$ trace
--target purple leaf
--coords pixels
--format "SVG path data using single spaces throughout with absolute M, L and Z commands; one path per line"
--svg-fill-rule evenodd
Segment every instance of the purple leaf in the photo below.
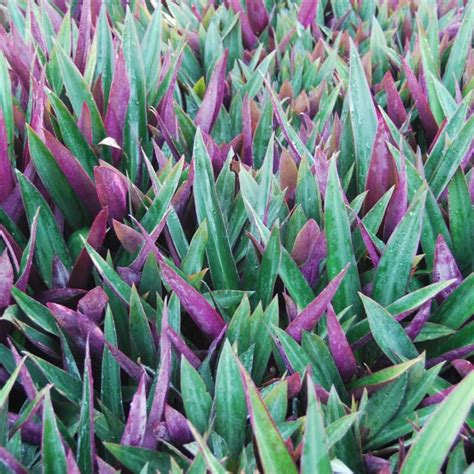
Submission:
M 96 183 L 97 194 L 102 208 L 108 207 L 109 211 L 109 218 L 121 221 L 127 214 L 128 204 L 127 199 L 128 187 L 124 177 L 119 172 L 108 166 L 96 166 L 94 169 L 94 175 Z
M 301 341 L 303 331 L 311 331 L 319 320 L 330 303 L 349 267 L 349 263 L 334 279 L 330 281 L 326 287 L 289 325 L 286 330 L 287 333 L 294 338 L 297 342 Z
M 81 473 L 74 457 L 74 454 L 71 449 L 67 449 L 66 459 L 67 471 L 68 474 L 81 474 Z
M 408 208 L 408 184 L 406 170 L 405 155 L 401 150 L 400 155 L 400 161 L 401 159 L 400 169 L 397 169 L 397 176 L 395 188 L 390 200 L 386 213 L 384 225 L 384 237 L 387 241 L 399 223 L 405 215 Z
M 174 138 L 178 138 L 178 133 L 177 120 L 175 110 L 175 106 L 173 97 L 176 85 L 178 72 L 180 71 L 183 55 L 183 51 L 182 49 L 174 65 L 171 80 L 168 89 L 158 108 L 158 112 L 163 121 L 167 129 Z
M 144 240 L 144 244 L 136 258 L 130 266 L 131 269 L 138 272 L 143 266 L 147 258 L 150 253 L 154 253 L 159 258 L 158 251 L 155 245 L 155 241 L 158 239 L 166 224 L 168 216 L 171 210 L 172 209 L 167 209 L 163 216 L 161 220 L 156 226 L 150 234 L 144 228 L 132 215 L 132 219 L 140 230 L 142 236 Z
M 343 330 L 336 316 L 331 304 L 329 304 L 327 310 L 326 316 L 329 347 L 335 363 L 345 383 L 346 382 L 350 381 L 356 372 L 357 367 L 354 355 Z
M 470 362 L 467 360 L 460 359 L 456 359 L 451 362 L 451 365 L 454 367 L 461 377 L 464 377 L 474 370 L 474 365 Z
M 10 259 L 8 255 L 8 250 L 5 250 L 0 257 L 0 310 L 6 308 L 10 303 L 10 293 L 13 286 L 14 274 L 13 268 Z
M 100 457 L 96 456 L 97 463 L 98 467 L 98 470 L 99 474 L 116 474 L 120 471 L 118 471 L 107 463 L 102 459 Z
M 112 223 L 115 233 L 120 242 L 123 247 L 127 252 L 132 254 L 136 252 L 143 243 L 144 239 L 142 235 L 134 229 L 118 221 L 114 220 L 113 219 Z
M 48 303 L 47 306 L 55 318 L 59 325 L 71 338 L 77 346 L 83 350 L 86 350 L 86 342 L 89 337 L 90 348 L 95 355 L 100 356 L 102 353 L 104 345 L 104 337 L 102 332 L 97 325 L 84 315 L 59 304 L 55 303 Z
M 109 299 L 107 295 L 101 287 L 97 286 L 80 299 L 77 306 L 78 311 L 85 315 L 90 319 L 97 324 L 101 323 L 105 309 Z
M 109 96 L 109 101 L 104 125 L 107 135 L 115 139 L 118 144 L 122 146 L 123 132 L 130 95 L 130 83 L 127 74 L 125 60 L 121 51 L 117 57 L 115 64 L 115 68 Z M 116 164 L 120 156 L 120 150 L 113 149 L 112 155 Z
M 364 457 L 364 462 L 366 469 L 367 474 L 391 474 L 392 472 L 391 465 L 390 461 L 383 458 L 374 456 L 367 453 Z
M 242 30 L 242 37 L 244 45 L 247 49 L 252 49 L 255 45 L 257 41 L 257 38 L 250 24 L 248 15 L 243 9 L 241 5 L 240 0 L 228 0 L 231 6 L 235 13 L 239 13 Z
M 389 70 L 385 75 L 383 80 L 382 85 L 386 93 L 387 99 L 387 109 L 389 117 L 398 128 L 401 128 L 407 119 L 407 115 L 406 111 L 398 91 L 395 85 L 393 77 Z
M 438 130 L 438 126 L 432 113 L 429 105 L 428 100 L 410 67 L 403 57 L 401 59 L 410 91 L 416 107 L 418 110 L 422 124 L 427 136 L 428 142 L 431 143 L 436 135 Z
M 147 411 L 146 388 L 146 377 L 144 373 L 141 378 L 136 392 L 133 397 L 130 407 L 130 409 L 127 421 L 121 440 L 121 444 L 141 447 L 143 444 L 147 422 Z
M 210 133 L 219 113 L 224 97 L 226 70 L 228 54 L 228 49 L 226 49 L 221 57 L 216 63 L 202 102 L 195 118 L 195 124 L 200 127 L 202 131 L 208 134 Z
M 0 446 L 0 465 L 4 466 L 9 473 L 16 474 L 27 474 L 28 472 L 15 458 L 6 448 Z
M 161 255 L 159 255 L 159 262 L 162 272 L 163 278 L 167 285 L 175 292 L 183 306 L 195 323 L 206 336 L 213 339 L 217 337 L 225 326 L 224 321 L 220 315 L 198 291 L 182 278 L 166 263 Z
M 247 13 L 250 24 L 254 33 L 258 36 L 264 31 L 267 26 L 269 22 L 268 12 L 267 11 L 263 0 L 246 0 Z
M 65 177 L 80 200 L 94 216 L 100 211 L 100 205 L 94 184 L 79 162 L 69 150 L 47 130 L 43 130 L 46 145 L 54 157 Z
M 39 208 L 34 217 L 30 230 L 30 236 L 28 248 L 28 252 L 23 271 L 17 280 L 15 286 L 21 291 L 25 292 L 27 287 L 30 276 L 36 243 L 36 237 L 39 212 Z
M 84 71 L 91 43 L 91 0 L 82 0 L 81 7 L 81 12 L 76 50 L 74 61 L 77 67 L 82 74 Z
M 474 351 L 474 343 L 466 346 L 451 350 L 435 358 L 426 361 L 426 367 L 429 368 L 434 366 L 442 362 L 450 362 L 450 361 L 470 356 Z
M 21 365 L 19 376 L 25 393 L 30 401 L 34 400 L 37 394 L 37 391 L 32 378 L 25 364 L 22 364 L 22 359 L 16 348 L 13 343 L 9 339 L 8 343 L 16 365 L 17 367 Z
M 407 327 L 406 330 L 407 335 L 413 340 L 416 338 L 429 318 L 431 309 L 431 299 L 421 306 Z
M 306 28 L 314 23 L 316 17 L 318 5 L 318 0 L 302 0 L 298 14 L 298 21 L 302 24 L 304 28 Z
M 187 420 L 181 413 L 170 406 L 166 403 L 164 413 L 165 417 L 166 425 L 169 437 L 172 442 L 178 445 L 183 445 L 188 443 L 192 441 L 192 434 L 189 428 Z
M 436 297 L 437 302 L 440 303 L 446 299 L 460 284 L 462 281 L 462 275 L 450 250 L 443 236 L 441 234 L 437 237 L 434 256 L 432 280 L 435 283 L 452 279 L 457 280 L 440 292 Z
M 319 269 L 322 259 L 326 257 L 327 251 L 325 233 L 320 231 L 319 227 L 314 219 L 309 219 L 300 230 L 295 240 L 291 254 L 296 263 L 300 266 L 301 271 L 311 287 L 316 283 L 316 280 L 319 275 Z
M 90 110 L 87 102 L 84 102 L 82 106 L 81 112 L 78 123 L 78 126 L 82 133 L 89 146 L 92 146 L 93 142 L 92 128 L 92 124 Z
M 62 262 L 59 257 L 55 255 L 53 258 L 52 267 L 52 283 L 53 289 L 62 289 L 67 287 L 67 283 L 69 279 L 69 273 L 67 269 Z
M 70 275 L 69 282 L 69 286 L 79 288 L 85 288 L 90 278 L 91 272 L 93 267 L 93 263 L 86 249 L 82 249 L 75 263 Z M 86 242 L 97 251 L 99 251 L 104 240 L 107 228 L 108 214 L 108 209 L 102 209 L 93 222 Z
M 154 392 L 147 425 L 144 447 L 155 449 L 157 440 L 156 434 L 163 416 L 166 401 L 170 384 L 172 371 L 171 346 L 167 333 L 168 323 L 168 308 L 166 298 L 164 301 L 162 316 L 160 342 L 160 366 Z
M 42 407 L 41 403 L 44 397 L 41 397 L 38 403 L 37 407 L 34 408 L 28 418 L 24 421 L 23 421 L 19 427 L 21 434 L 22 440 L 29 444 L 34 445 L 39 445 L 41 442 L 42 430 L 42 426 L 38 423 L 31 420 L 32 415 L 38 412 Z M 10 426 L 10 428 L 17 423 L 19 419 L 19 415 L 15 413 L 8 413 L 8 423 Z
M 8 147 L 8 139 L 6 126 L 2 110 L 0 109 L 0 177 L 1 175 L 0 184 L 0 203 L 2 203 L 11 193 L 15 186 L 12 165 L 9 158 Z
M 375 138 L 373 146 L 371 159 L 367 175 L 365 187 L 367 194 L 364 204 L 364 208 L 366 212 L 372 208 L 377 201 L 396 183 L 397 175 L 397 171 L 395 163 L 386 143 L 390 138 L 389 132 L 383 118 L 379 117 Z
M 173 346 L 178 353 L 186 358 L 191 365 L 195 368 L 199 368 L 201 361 L 197 355 L 193 352 L 182 338 L 170 327 L 167 328 L 167 333 L 170 341 Z

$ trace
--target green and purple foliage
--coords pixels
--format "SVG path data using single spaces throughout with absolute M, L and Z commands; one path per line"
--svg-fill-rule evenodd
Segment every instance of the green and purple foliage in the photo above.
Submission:
M 0 472 L 17 473 L 256 473 L 462 473 L 473 460 L 474 340 L 473 208 L 474 96 L 474 0 L 162 0 L 36 0 L 10 0 L 1 8 L 0 43 Z

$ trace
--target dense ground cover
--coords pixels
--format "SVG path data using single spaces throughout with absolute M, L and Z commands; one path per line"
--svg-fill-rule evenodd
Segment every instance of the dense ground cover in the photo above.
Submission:
M 169 1 L 159 5 L 143 0 L 100 2 L 96 0 L 8 0 L 0 40 L 0 471 L 60 473 L 164 472 L 405 473 L 464 472 L 472 458 L 474 382 L 470 357 L 474 354 L 473 177 L 474 1 L 434 0 Z

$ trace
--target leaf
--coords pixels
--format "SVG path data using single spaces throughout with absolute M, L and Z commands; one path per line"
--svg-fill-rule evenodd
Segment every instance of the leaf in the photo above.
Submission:
M 160 472 L 169 472 L 170 468 L 171 456 L 168 454 L 148 449 L 129 446 L 124 446 L 117 444 L 108 442 L 104 442 L 104 445 L 109 452 L 127 469 L 133 472 L 140 472 L 145 465 L 148 465 L 150 469 Z
M 310 376 L 307 376 L 308 402 L 303 443 L 303 448 L 301 462 L 301 473 L 319 473 L 323 474 L 332 472 L 329 454 L 329 445 L 326 435 L 321 405 L 316 395 L 314 384 Z
M 77 462 L 82 472 L 92 472 L 95 461 L 95 446 L 94 437 L 95 433 L 94 426 L 94 409 L 93 398 L 94 396 L 93 389 L 92 368 L 90 356 L 88 340 L 87 340 L 84 366 L 83 387 L 82 398 L 79 422 L 77 455 Z
M 215 426 L 216 432 L 222 436 L 228 445 L 231 455 L 237 458 L 243 448 L 245 439 L 245 430 L 247 419 L 247 413 L 244 389 L 240 380 L 240 375 L 239 368 L 235 361 L 230 343 L 226 339 L 220 356 L 216 374 L 215 395 L 214 401 L 216 416 Z
M 377 126 L 377 119 L 372 97 L 359 54 L 355 45 L 351 41 L 350 56 L 350 65 L 348 94 L 349 102 L 349 111 L 354 140 L 356 158 L 357 180 L 359 192 L 361 192 L 366 182 L 366 178 L 369 166 L 372 146 L 375 138 Z
M 421 470 L 427 474 L 435 474 L 439 471 L 474 402 L 474 372 L 465 377 L 438 407 L 426 423 L 423 428 L 415 437 L 400 470 L 401 474 L 416 472 Z
M 18 364 L 13 372 L 5 383 L 0 391 L 0 409 L 4 409 L 3 408 L 8 399 L 10 393 L 19 375 L 24 363 L 26 358 L 23 358 L 20 364 Z
M 250 420 L 258 449 L 259 457 L 264 470 L 268 472 L 278 472 L 297 473 L 296 467 L 285 444 L 283 439 L 265 405 L 261 396 L 250 377 L 243 367 L 238 359 L 236 359 L 239 365 L 241 375 L 246 396 L 247 409 L 250 416 Z
M 469 52 L 468 46 L 471 38 L 474 22 L 474 10 L 472 0 L 465 5 L 461 26 L 456 36 L 454 43 L 451 48 L 447 63 L 444 72 L 443 81 L 452 95 L 455 91 L 455 83 L 459 84 Z
M 349 269 L 349 265 L 346 265 L 329 283 L 319 295 L 307 306 L 304 309 L 289 325 L 285 331 L 300 343 L 303 331 L 311 331 L 314 327 L 330 303 L 337 291 L 341 287 L 344 277 L 346 276 Z
M 41 139 L 28 125 L 27 128 L 27 134 L 30 151 L 36 170 L 54 202 L 61 210 L 65 218 L 74 229 L 78 229 L 85 226 L 89 222 L 90 218 L 84 209 L 63 172 L 53 156 Z
M 393 381 L 383 387 L 369 397 L 365 410 L 365 419 L 362 424 L 367 431 L 368 440 L 374 439 L 379 431 L 390 422 L 390 421 L 396 414 L 398 409 L 404 400 L 405 393 L 407 388 L 407 383 L 408 377 L 406 371 Z
M 43 404 L 43 419 L 42 442 L 42 460 L 43 468 L 46 472 L 54 474 L 65 474 L 67 471 L 66 455 L 60 435 L 55 415 L 52 406 L 50 393 L 46 393 Z
M 354 311 L 359 314 L 360 303 L 357 297 L 357 292 L 360 291 L 360 283 L 352 243 L 350 227 L 342 190 L 337 173 L 336 161 L 332 160 L 330 164 L 325 200 L 325 229 L 328 255 L 326 262 L 327 275 L 330 279 L 334 279 L 341 270 L 348 265 L 347 273 L 338 290 L 333 299 L 333 303 L 334 308 L 337 313 L 341 311 L 346 307 L 352 305 Z
M 367 316 L 372 334 L 375 340 L 381 349 L 394 364 L 402 362 L 406 359 L 414 359 L 418 356 L 418 352 L 400 324 L 396 321 L 388 311 L 374 301 L 364 295 L 360 294 Z
M 92 94 L 88 88 L 86 81 L 72 61 L 66 54 L 60 46 L 57 50 L 57 56 L 62 78 L 66 89 L 67 94 L 73 108 L 75 116 L 80 117 L 84 101 L 90 110 L 92 123 L 93 137 L 94 143 L 97 143 L 104 138 L 105 134 L 103 122 Z
M 146 376 L 144 373 L 139 383 L 130 405 L 130 409 L 125 428 L 120 441 L 121 445 L 137 446 L 139 447 L 143 445 L 147 423 L 146 383 Z
M 70 268 L 71 264 L 70 257 L 65 243 L 59 231 L 53 215 L 48 205 L 35 186 L 30 182 L 26 176 L 18 173 L 18 178 L 25 210 L 30 225 L 31 227 L 38 208 L 40 208 L 38 217 L 35 259 L 38 263 L 39 269 L 46 284 L 51 288 L 52 282 L 52 269 L 54 256 L 58 256 L 66 268 Z
M 145 71 L 142 56 L 142 52 L 137 33 L 133 16 L 130 10 L 127 10 L 123 31 L 123 53 L 127 68 L 128 75 L 130 79 L 130 95 L 126 126 L 124 130 L 124 150 L 128 157 L 128 170 L 131 182 L 135 182 L 139 171 L 140 155 L 142 146 L 146 149 L 148 140 L 147 127 L 146 90 L 146 86 Z
M 134 344 L 135 350 L 145 365 L 152 367 L 156 366 L 156 360 L 157 356 L 156 352 L 155 345 L 149 323 L 142 304 L 141 299 L 134 285 L 131 291 L 129 327 L 132 341 Z
M 262 304 L 265 309 L 272 299 L 275 283 L 279 270 L 281 254 L 280 232 L 276 226 L 272 231 L 263 255 L 257 279 L 256 296 Z
M 199 186 L 193 186 L 193 190 L 197 215 L 199 223 L 206 219 L 208 230 L 207 256 L 213 282 L 215 289 L 238 289 L 239 285 L 235 263 L 232 254 L 226 229 L 217 196 L 211 164 L 211 160 L 205 146 L 201 132 L 198 130 L 195 138 L 193 154 L 195 162 L 195 183 L 199 183 Z
M 182 278 L 165 262 L 163 258 L 159 258 L 159 262 L 162 273 L 163 279 L 173 290 L 188 313 L 196 324 L 205 335 L 211 338 L 216 338 L 221 332 L 225 324 L 222 318 L 219 314 L 196 289 Z
M 384 307 L 404 295 L 406 291 L 414 258 L 417 250 L 420 236 L 424 208 L 426 196 L 426 192 L 423 192 L 415 198 L 404 217 L 395 229 L 386 245 L 375 274 L 372 297 Z
M 183 356 L 181 359 L 181 393 L 185 412 L 187 417 L 201 434 L 207 431 L 212 401 L 203 381 L 198 373 Z

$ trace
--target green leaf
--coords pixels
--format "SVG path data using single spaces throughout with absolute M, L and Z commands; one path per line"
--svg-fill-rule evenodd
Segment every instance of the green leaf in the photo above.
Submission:
M 263 255 L 257 280 L 256 293 L 257 301 L 261 301 L 264 308 L 268 306 L 272 298 L 276 279 L 278 275 L 280 265 L 281 251 L 280 233 L 276 226 L 272 231 Z
M 378 264 L 374 280 L 373 295 L 374 300 L 378 301 L 381 305 L 385 306 L 404 295 L 406 291 L 414 258 L 417 250 L 421 231 L 422 220 L 426 196 L 426 192 L 421 192 L 412 203 L 404 217 L 400 222 L 391 236 L 385 247 L 384 252 Z
M 53 107 L 58 123 L 62 139 L 64 143 L 78 160 L 91 179 L 94 179 L 93 167 L 98 165 L 98 161 L 92 149 L 89 145 L 78 126 L 75 120 L 63 102 L 54 94 L 51 91 L 48 96 L 49 101 Z
M 101 400 L 111 411 L 119 419 L 123 420 L 124 416 L 122 402 L 122 388 L 120 374 L 120 366 L 111 353 L 107 346 L 105 346 L 102 358 L 101 375 Z M 109 305 L 106 310 L 104 325 L 104 332 L 105 340 L 113 346 L 117 347 L 117 338 L 112 313 Z
M 56 474 L 65 474 L 68 472 L 67 468 L 66 455 L 58 428 L 56 417 L 54 413 L 51 401 L 50 393 L 48 392 L 45 396 L 43 404 L 43 420 L 42 443 L 42 467 L 45 472 Z
M 393 381 L 384 386 L 369 397 L 365 410 L 365 418 L 362 423 L 367 432 L 367 436 L 369 440 L 374 438 L 381 429 L 393 418 L 404 399 L 407 386 L 408 378 L 406 371 Z
M 124 130 L 124 149 L 128 158 L 128 169 L 130 181 L 135 182 L 139 172 L 141 145 L 146 149 L 148 141 L 147 125 L 146 92 L 145 71 L 142 56 L 142 49 L 138 37 L 133 16 L 129 9 L 127 9 L 123 33 L 123 52 L 126 64 L 127 71 L 130 78 L 130 98 L 127 113 L 127 117 L 126 126 Z
M 303 448 L 301 462 L 301 474 L 319 473 L 323 474 L 332 472 L 329 454 L 329 446 L 325 430 L 322 410 L 320 402 L 317 398 L 314 384 L 310 376 L 307 377 L 308 395 L 308 402 L 303 443 Z
M 421 360 L 422 356 L 420 356 L 416 359 L 413 359 L 404 363 L 391 366 L 366 376 L 360 378 L 349 384 L 349 389 L 354 390 L 362 388 L 377 387 L 389 382 L 397 378 Z
M 219 463 L 208 447 L 205 441 L 196 429 L 192 424 L 188 422 L 190 429 L 198 444 L 206 465 L 207 467 L 207 472 L 211 474 L 225 474 L 226 471 Z
M 226 340 L 220 356 L 216 374 L 215 395 L 215 411 L 216 415 L 215 426 L 215 430 L 223 437 L 227 444 L 231 455 L 237 458 L 243 448 L 245 439 L 245 430 L 247 418 L 247 413 L 244 389 L 240 377 L 239 368 L 233 356 L 233 351 L 228 340 Z
M 258 450 L 260 461 L 265 472 L 283 472 L 291 474 L 296 474 L 297 470 L 295 465 L 282 437 L 275 424 L 258 390 L 254 384 L 251 378 L 236 358 L 239 365 L 246 395 L 247 407 Z
M 99 142 L 105 137 L 105 131 L 103 121 L 92 94 L 85 80 L 73 62 L 66 54 L 60 46 L 57 50 L 57 56 L 61 74 L 68 97 L 70 101 L 76 117 L 80 117 L 84 102 L 87 103 L 91 117 L 93 140 L 95 144 Z
M 82 396 L 82 384 L 80 380 L 67 372 L 52 364 L 38 357 L 31 354 L 28 354 L 32 360 L 44 374 L 47 379 L 62 396 L 74 403 L 78 405 L 80 404 Z
M 404 361 L 404 359 L 414 359 L 418 356 L 418 352 L 403 328 L 392 316 L 389 312 L 373 300 L 362 294 L 360 294 L 367 316 L 372 334 L 379 347 L 387 356 L 391 360 L 396 364 Z
M 23 358 L 20 364 L 18 365 L 5 383 L 0 391 L 0 409 L 4 409 L 3 408 L 9 397 L 9 395 L 18 377 L 19 373 L 23 366 L 26 358 Z
M 232 254 L 227 233 L 219 203 L 214 182 L 214 178 L 210 159 L 200 129 L 196 134 L 193 153 L 195 164 L 195 182 L 200 184 L 193 187 L 196 210 L 199 223 L 206 219 L 209 236 L 207 247 L 207 257 L 213 282 L 215 289 L 238 289 L 239 285 L 236 267 Z
M 30 152 L 36 170 L 52 199 L 61 211 L 68 223 L 76 230 L 83 227 L 90 222 L 90 217 L 73 190 L 65 176 L 59 167 L 55 159 L 51 153 L 38 135 L 27 125 L 27 133 Z
M 94 438 L 94 423 L 93 419 L 94 415 L 93 396 L 94 398 L 93 389 L 90 355 L 89 354 L 89 346 L 86 349 L 86 356 L 84 366 L 83 384 L 82 399 L 80 413 L 78 434 L 77 457 L 78 466 L 82 472 L 93 472 L 95 459 L 94 458 L 95 453 Z
M 459 132 L 453 139 L 446 151 L 442 159 L 434 171 L 429 180 L 430 187 L 436 199 L 438 199 L 456 171 L 469 149 L 474 133 L 474 117 L 470 117 Z
M 181 359 L 181 393 L 186 416 L 201 434 L 205 433 L 209 427 L 209 420 L 212 402 L 211 398 L 202 379 L 199 374 L 189 363 L 184 356 Z
M 377 117 L 372 97 L 362 64 L 356 47 L 351 41 L 349 84 L 348 94 L 349 102 L 349 111 L 354 140 L 356 158 L 357 180 L 357 187 L 359 192 L 363 191 L 365 186 L 367 173 L 371 157 L 372 146 L 374 142 L 377 126 Z
M 444 75 L 442 80 L 452 95 L 455 93 L 455 84 L 460 82 L 469 52 L 469 45 L 471 42 L 474 25 L 474 2 L 470 0 L 464 8 L 464 14 L 461 26 L 457 34 L 449 55 L 448 61 L 446 65 Z
M 24 207 L 28 221 L 31 227 L 35 215 L 39 207 L 35 254 L 35 258 L 42 276 L 46 284 L 51 288 L 52 282 L 52 272 L 54 256 L 58 256 L 67 269 L 71 269 L 71 262 L 67 247 L 62 236 L 59 231 L 53 215 L 48 205 L 37 189 L 25 176 L 18 172 L 17 174 L 20 186 Z
M 432 322 L 438 323 L 453 329 L 459 329 L 472 315 L 472 309 L 474 306 L 474 273 L 471 273 L 443 302 L 434 313 L 431 318 Z
M 357 292 L 360 291 L 360 282 L 356 262 L 352 245 L 350 226 L 346 209 L 343 193 L 337 172 L 336 161 L 333 159 L 330 164 L 325 200 L 325 228 L 328 254 L 326 262 L 326 267 L 329 280 L 335 278 L 346 265 L 350 264 L 344 279 L 342 281 L 332 301 L 335 311 L 338 312 L 351 305 L 356 314 L 360 314 L 360 302 L 357 296 Z
M 132 472 L 140 472 L 143 467 L 148 463 L 148 467 L 156 472 L 169 472 L 171 455 L 154 450 L 144 448 L 129 446 L 125 446 L 108 442 L 103 442 L 105 447 L 124 467 Z
M 465 420 L 474 402 L 474 373 L 470 372 L 457 386 L 438 407 L 426 423 L 423 428 L 415 437 L 401 468 L 400 473 L 405 474 L 417 472 L 422 472 L 428 474 L 435 474 L 439 472 L 447 455 Z
M 452 249 L 457 262 L 461 268 L 467 271 L 471 268 L 472 262 L 471 242 L 474 241 L 474 225 L 472 225 L 474 217 L 474 211 L 471 205 L 467 181 L 462 169 L 458 169 L 454 175 L 448 187 L 449 225 L 453 243 Z
M 144 364 L 150 367 L 155 367 L 157 362 L 157 355 L 153 338 L 152 332 L 139 295 L 134 285 L 131 290 L 130 311 L 130 317 L 129 321 L 131 338 L 136 352 Z

